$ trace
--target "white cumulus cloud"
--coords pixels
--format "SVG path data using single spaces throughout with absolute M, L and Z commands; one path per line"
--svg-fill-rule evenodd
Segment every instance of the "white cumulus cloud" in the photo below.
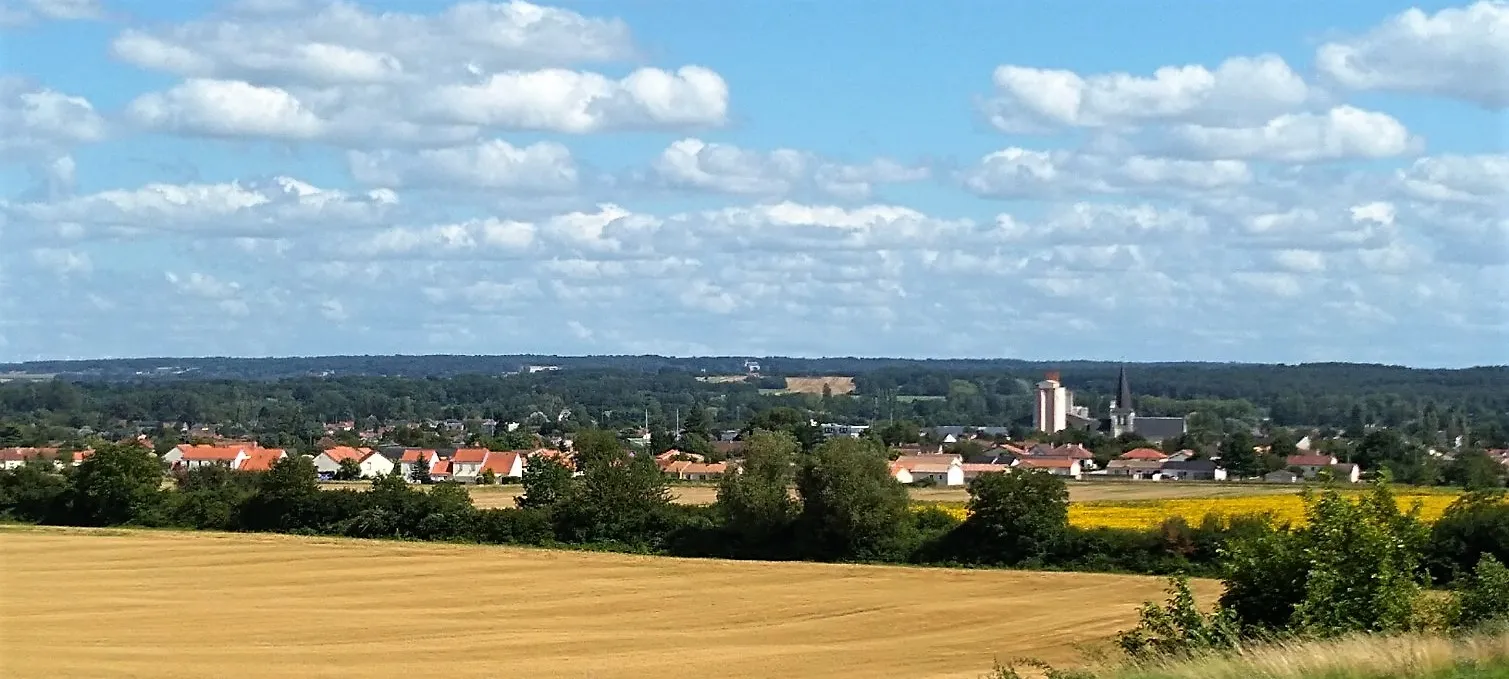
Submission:
M 1423 148 L 1423 141 L 1410 134 L 1403 124 L 1388 114 L 1364 110 L 1349 106 L 1339 106 L 1323 114 L 1299 113 L 1279 116 L 1260 126 L 1248 127 L 1225 127 L 1198 125 L 1183 125 L 1169 131 L 1173 149 L 1201 158 L 1246 159 L 1296 163 L 1351 159 L 1379 159 L 1407 154 Z
M 575 188 L 578 182 L 578 171 L 569 149 L 559 143 L 541 142 L 518 148 L 502 140 L 494 139 L 469 145 L 411 151 L 382 150 L 369 152 L 353 151 L 348 154 L 348 164 L 354 178 L 366 184 L 393 187 L 403 186 L 550 191 L 565 191 Z
M 1229 58 L 1213 71 L 1201 65 L 1171 66 L 1158 69 L 1149 77 L 1120 72 L 1085 76 L 1069 71 L 1010 65 L 999 66 L 994 73 L 995 96 L 984 102 L 984 111 L 992 125 L 1007 132 L 1030 132 L 1061 127 L 1109 127 L 1176 122 L 1214 123 L 1254 122 L 1300 108 L 1315 96 L 1310 87 L 1277 55 Z
M 1426 94 L 1461 99 L 1495 110 L 1509 106 L 1509 2 L 1483 0 L 1466 7 L 1443 9 L 1431 15 L 1415 7 L 1392 17 L 1364 34 L 1322 45 L 1316 53 L 1317 70 L 1345 87 L 1360 90 L 1374 90 Z

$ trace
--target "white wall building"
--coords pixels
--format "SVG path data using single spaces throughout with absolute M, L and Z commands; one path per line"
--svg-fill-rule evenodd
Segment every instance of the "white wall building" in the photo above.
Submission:
M 391 459 L 377 451 L 371 451 L 359 463 L 362 478 L 374 478 L 391 474 L 394 470 L 396 465 Z
M 939 486 L 961 486 L 965 484 L 965 475 L 961 456 L 949 454 L 925 454 L 923 455 L 904 455 L 891 462 L 890 467 L 891 476 L 901 483 L 908 484 L 928 480 Z
M 1069 393 L 1059 380 L 1059 373 L 1055 371 L 1047 374 L 1045 379 L 1037 384 L 1036 399 L 1036 407 L 1034 413 L 1034 426 L 1039 432 L 1054 433 L 1067 429 L 1067 416 L 1070 408 Z

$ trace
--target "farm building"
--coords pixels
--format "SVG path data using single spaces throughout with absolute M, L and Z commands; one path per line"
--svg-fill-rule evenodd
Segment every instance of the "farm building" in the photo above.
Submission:
M 940 486 L 962 486 L 966 482 L 961 456 L 949 454 L 924 454 L 922 455 L 903 455 L 892 461 L 889 468 L 892 477 L 899 482 L 906 484 L 928 481 Z

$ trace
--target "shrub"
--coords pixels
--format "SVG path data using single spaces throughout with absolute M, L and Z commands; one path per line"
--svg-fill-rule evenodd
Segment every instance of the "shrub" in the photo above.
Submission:
M 1121 649 L 1134 659 L 1142 660 L 1158 656 L 1188 656 L 1216 649 L 1226 649 L 1234 647 L 1239 639 L 1238 628 L 1227 614 L 1219 612 L 1213 615 L 1207 615 L 1200 611 L 1190 590 L 1188 580 L 1182 576 L 1170 579 L 1167 591 L 1170 596 L 1162 607 L 1152 602 L 1145 603 L 1139 613 L 1139 626 L 1118 635 L 1117 642 Z
M 161 522 L 160 512 L 163 496 L 161 489 L 163 474 L 158 459 L 135 445 L 111 445 L 100 446 L 72 475 L 66 492 L 70 519 L 86 526 L 106 526 L 132 523 L 154 525 Z
M 361 479 L 361 469 L 358 461 L 351 458 L 347 458 L 341 460 L 338 464 L 338 469 L 334 475 L 334 480 L 347 481 L 352 481 Z
M 1509 503 L 1502 492 L 1479 492 L 1462 496 L 1454 502 L 1432 528 L 1427 551 L 1431 575 L 1438 582 L 1448 582 L 1474 568 L 1485 554 L 1492 555 L 1499 563 L 1509 563 Z
M 1062 479 L 1044 472 L 1019 472 L 987 474 L 975 478 L 969 487 L 968 517 L 964 523 L 964 530 L 978 546 L 978 555 L 986 561 L 1009 564 L 1040 563 L 1065 539 L 1068 531 L 1068 490 Z
M 1509 569 L 1491 555 L 1484 555 L 1470 576 L 1457 592 L 1458 613 L 1457 624 L 1464 627 L 1473 627 L 1494 621 L 1509 620 Z
M 56 473 L 51 462 L 31 459 L 21 466 L 11 470 L 0 470 L 0 517 L 29 522 L 46 522 L 59 519 L 63 509 L 68 483 L 63 475 Z
M 1428 536 L 1425 527 L 1417 520 L 1418 506 L 1409 513 L 1400 512 L 1386 479 L 1380 480 L 1369 494 L 1352 503 L 1331 487 L 1317 497 L 1306 495 L 1307 524 L 1294 532 L 1274 531 L 1232 541 L 1223 608 L 1243 629 L 1303 633 L 1324 638 L 1352 632 L 1391 632 L 1414 627 L 1422 548 Z
M 860 439 L 839 438 L 824 442 L 807 455 L 796 475 L 796 485 L 803 502 L 794 526 L 804 555 L 831 560 L 904 560 L 915 548 L 916 533 L 911 528 L 908 491 L 889 476 L 886 452 L 876 444 Z

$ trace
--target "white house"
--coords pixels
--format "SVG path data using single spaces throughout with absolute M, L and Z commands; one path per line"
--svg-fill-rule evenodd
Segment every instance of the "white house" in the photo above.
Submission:
M 312 459 L 317 472 L 324 474 L 334 474 L 339 471 L 341 462 L 349 459 L 359 463 L 372 452 L 370 449 L 339 446 L 322 451 Z
M 256 444 L 236 444 L 223 446 L 180 444 L 165 454 L 162 459 L 170 468 L 185 470 L 214 465 L 225 466 L 234 469 L 251 457 L 250 450 L 257 448 Z
M 685 481 L 715 481 L 721 479 L 729 470 L 728 463 L 707 463 L 682 460 L 672 460 L 659 463 L 662 472 L 669 477 Z
M 1286 458 L 1285 466 L 1296 470 L 1307 480 L 1314 479 L 1319 472 L 1338 464 L 1336 456 L 1325 454 L 1316 454 L 1314 455 L 1291 455 Z
M 439 459 L 437 451 L 430 449 L 405 449 L 395 467 L 395 471 L 401 473 L 405 479 L 411 479 L 414 465 L 421 462 L 429 469 L 434 469 Z
M 1351 483 L 1360 483 L 1360 465 L 1349 463 L 1342 463 L 1340 464 L 1332 465 L 1330 469 L 1333 479 L 1340 482 Z
M 33 458 L 40 458 L 50 460 L 56 460 L 58 449 L 54 448 L 5 448 L 0 450 L 0 469 L 10 470 L 24 466 L 26 460 Z
M 966 482 L 961 456 L 951 454 L 932 454 L 930 455 L 904 455 L 891 462 L 890 467 L 891 476 L 899 482 L 907 484 L 930 480 L 935 484 L 941 486 L 962 486 Z
M 478 475 L 490 470 L 497 478 L 522 478 L 525 464 L 525 453 L 520 451 L 507 451 L 501 452 L 489 451 Z
M 396 466 L 390 458 L 376 451 L 368 451 L 359 463 L 362 478 L 374 478 L 392 473 Z
M 456 449 L 449 459 L 451 466 L 451 477 L 458 482 L 470 482 L 480 475 L 482 467 L 485 463 L 490 451 L 484 448 Z
M 247 451 L 249 456 L 233 468 L 241 471 L 256 472 L 265 472 L 270 470 L 275 463 L 288 456 L 284 449 L 271 449 L 258 447 Z

